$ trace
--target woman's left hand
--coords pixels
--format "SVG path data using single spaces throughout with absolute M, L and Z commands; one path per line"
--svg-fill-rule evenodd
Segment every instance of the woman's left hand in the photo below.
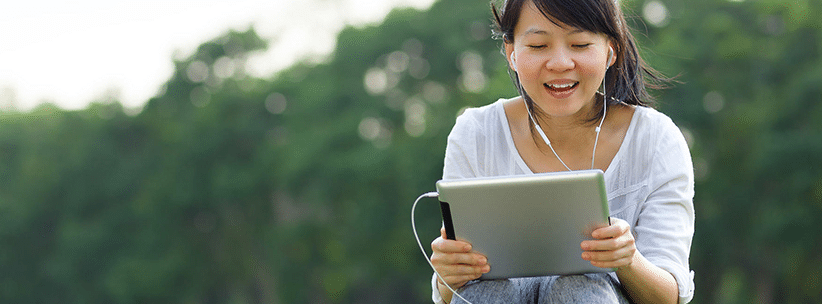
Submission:
M 581 256 L 584 260 L 590 261 L 593 266 L 604 268 L 620 268 L 632 264 L 636 255 L 638 254 L 635 246 L 635 240 L 631 231 L 630 225 L 625 221 L 621 219 L 611 217 L 611 225 L 597 229 L 592 232 L 592 236 L 595 240 L 586 240 L 581 243 L 581 248 L 583 252 Z

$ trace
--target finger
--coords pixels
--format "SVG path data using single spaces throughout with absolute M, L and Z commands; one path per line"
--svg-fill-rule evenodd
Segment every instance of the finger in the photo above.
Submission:
M 593 238 L 598 239 L 603 239 L 616 237 L 624 234 L 630 232 L 630 225 L 626 221 L 616 218 L 612 218 L 611 225 L 596 229 L 591 234 Z
M 446 265 L 458 265 L 481 266 L 487 265 L 487 261 L 486 257 L 480 254 L 476 253 L 442 253 L 436 252 L 432 255 L 431 260 L 433 264 Z
M 432 246 L 432 250 L 441 252 L 450 253 L 466 253 L 471 251 L 472 247 L 470 243 L 464 241 L 456 240 L 452 240 L 446 239 L 442 237 L 439 237 L 433 241 L 431 245 Z
M 483 267 L 475 267 L 463 265 L 446 265 L 442 266 L 435 266 L 435 269 L 444 280 L 446 282 L 453 287 L 458 288 L 468 281 L 480 278 L 482 274 L 490 271 L 490 267 L 487 265 Z
M 581 254 L 581 256 L 584 260 L 593 261 L 607 262 L 614 261 L 627 258 L 630 259 L 636 252 L 635 248 L 631 247 L 624 247 L 616 250 L 608 251 L 586 251 Z
M 610 238 L 593 240 L 586 240 L 582 242 L 580 246 L 582 250 L 587 251 L 611 251 L 627 247 L 635 247 L 635 240 L 631 233 L 626 233 L 614 238 Z
M 636 246 L 623 246 L 617 248 L 613 250 L 593 251 L 584 251 L 581 256 L 584 260 L 593 262 L 614 263 L 630 263 L 634 257 L 637 253 Z M 619 266 L 624 266 L 624 264 L 620 264 Z
M 490 271 L 490 265 L 479 266 L 475 266 L 459 264 L 455 265 L 440 265 L 434 266 L 437 270 L 443 277 L 462 276 L 473 276 L 478 277 L 485 273 Z
M 453 287 L 457 288 L 462 286 L 467 282 L 471 280 L 479 279 L 482 275 L 488 271 L 467 271 L 463 273 L 457 272 L 450 272 L 445 270 L 440 272 L 440 274 L 444 280 L 446 282 Z

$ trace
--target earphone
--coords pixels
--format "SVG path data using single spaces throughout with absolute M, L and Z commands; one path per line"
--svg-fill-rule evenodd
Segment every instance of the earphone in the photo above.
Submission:
M 606 65 L 606 70 L 609 68 L 614 61 L 614 51 L 613 47 L 609 46 L 609 50 L 608 61 Z

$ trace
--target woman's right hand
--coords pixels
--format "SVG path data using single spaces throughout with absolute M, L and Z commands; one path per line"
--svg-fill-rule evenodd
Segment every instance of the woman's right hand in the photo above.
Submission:
M 433 252 L 431 257 L 431 261 L 437 271 L 445 282 L 453 288 L 457 289 L 461 287 L 471 280 L 478 279 L 481 275 L 490 271 L 490 267 L 487 262 L 487 258 L 483 255 L 472 251 L 472 245 L 466 241 L 446 239 L 445 229 L 441 227 L 441 236 L 435 239 L 431 245 Z M 438 288 L 443 299 L 448 303 L 453 295 L 442 283 L 438 277 Z

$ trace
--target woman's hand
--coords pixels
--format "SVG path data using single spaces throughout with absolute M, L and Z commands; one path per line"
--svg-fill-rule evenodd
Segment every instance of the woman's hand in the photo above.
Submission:
M 611 225 L 597 229 L 592 232 L 593 240 L 586 240 L 581 243 L 582 252 L 582 258 L 591 262 L 594 266 L 604 268 L 615 268 L 620 282 L 625 288 L 634 303 L 676 303 L 678 299 L 677 283 L 672 274 L 652 264 L 636 249 L 635 242 L 630 226 L 626 221 L 611 217 Z
M 581 256 L 585 260 L 590 261 L 593 266 L 604 268 L 619 268 L 631 265 L 638 254 L 635 245 L 635 240 L 631 231 L 630 225 L 624 220 L 611 217 L 611 225 L 597 229 L 592 232 L 592 236 L 595 240 L 586 240 L 581 243 L 581 248 L 583 252 Z
M 461 287 L 471 280 L 478 279 L 481 275 L 490 271 L 490 267 L 485 256 L 471 251 L 472 247 L 470 243 L 460 240 L 452 240 L 446 239 L 445 229 L 441 227 L 441 237 L 436 238 L 431 245 L 433 252 L 431 258 L 431 262 L 447 284 L 456 289 Z M 451 291 L 446 288 L 438 278 L 439 287 L 440 294 L 446 302 L 450 302 L 452 295 Z

